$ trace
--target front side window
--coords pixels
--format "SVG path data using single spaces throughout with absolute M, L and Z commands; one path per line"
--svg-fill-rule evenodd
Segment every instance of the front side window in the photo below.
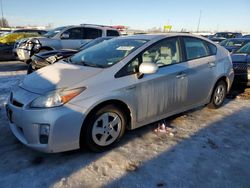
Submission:
M 90 28 L 83 28 L 84 32 L 84 39 L 94 39 L 102 36 L 102 30 L 98 29 Z
M 109 67 L 117 63 L 134 51 L 143 45 L 147 42 L 147 40 L 135 39 L 118 38 L 114 38 L 114 39 L 104 41 L 98 44 L 80 52 L 75 55 L 70 59 L 70 63 L 75 64 L 86 66 L 98 67 L 103 68 Z
M 82 39 L 82 32 L 81 28 L 72 28 L 68 30 L 63 33 L 62 35 L 66 35 L 69 36 L 65 39 Z
M 184 37 L 183 40 L 184 40 L 184 44 L 186 52 L 187 60 L 197 59 L 198 58 L 204 57 L 209 55 L 208 49 L 204 42 L 201 40 L 196 38 L 188 37 Z
M 162 41 L 151 47 L 142 54 L 142 60 L 143 62 L 147 62 L 156 63 L 159 67 L 172 64 L 178 63 L 181 61 L 180 54 L 179 42 L 178 38 L 171 38 Z

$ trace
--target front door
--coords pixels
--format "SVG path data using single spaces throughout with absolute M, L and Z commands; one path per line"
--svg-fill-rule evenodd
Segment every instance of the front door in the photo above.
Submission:
M 187 68 L 187 63 L 182 61 L 182 57 L 181 53 L 180 42 L 176 36 L 172 38 L 165 39 L 148 48 L 127 66 L 128 72 L 133 71 L 133 67 L 137 66 L 141 63 L 147 62 L 156 63 L 159 68 L 158 72 L 153 74 L 143 75 L 143 77 L 139 79 L 132 75 L 127 77 L 128 80 L 134 79 L 134 85 L 128 87 L 129 92 L 127 92 L 127 95 L 131 95 L 133 98 L 133 104 L 136 110 L 136 120 L 139 124 L 141 122 L 153 120 L 166 114 L 170 114 L 180 110 L 185 107 L 185 102 L 187 98 L 187 87 L 188 89 L 187 75 L 185 75 Z
M 84 43 L 83 36 L 84 35 L 83 31 L 81 27 L 75 27 L 77 28 L 72 28 L 65 31 L 64 32 L 61 36 L 61 48 L 64 49 L 74 49 L 78 50 L 82 45 Z

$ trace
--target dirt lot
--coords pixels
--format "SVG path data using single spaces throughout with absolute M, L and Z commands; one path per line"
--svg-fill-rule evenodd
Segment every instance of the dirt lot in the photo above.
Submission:
M 56 154 L 44 154 L 28 148 L 19 143 L 11 133 L 8 124 L 4 107 L 11 86 L 18 84 L 24 78 L 25 72 L 25 67 L 22 63 L 14 62 L 0 62 L 0 162 L 0 187 L 121 187 L 250 187 L 250 100 L 250 89 L 242 94 L 237 93 L 237 98 L 232 97 L 227 99 L 223 107 L 217 110 L 210 110 L 205 107 L 200 108 L 166 119 L 166 123 L 169 128 L 169 132 L 163 133 L 155 133 L 154 129 L 158 127 L 157 123 L 143 127 L 137 130 L 127 132 L 121 143 L 113 150 L 98 154 L 80 150 Z

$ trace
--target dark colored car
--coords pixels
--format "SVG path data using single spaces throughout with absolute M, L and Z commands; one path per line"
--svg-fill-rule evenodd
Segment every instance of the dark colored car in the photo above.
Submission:
M 241 33 L 233 32 L 217 32 L 216 34 L 211 37 L 210 36 L 210 40 L 212 40 L 214 42 L 219 43 L 226 39 L 235 38 L 241 38 L 242 36 L 242 34 Z
M 12 33 L 13 32 L 0 36 L 0 60 L 15 60 L 16 58 L 17 57 L 13 54 L 13 50 L 15 46 L 15 43 L 17 43 L 17 41 L 23 40 L 23 39 L 31 37 L 40 36 L 38 33 L 24 33 L 20 32 Z
M 229 52 L 233 52 L 238 50 L 239 49 L 247 43 L 250 42 L 250 38 L 235 38 L 231 39 L 227 39 L 221 42 L 220 45 L 227 49 Z
M 249 86 L 250 84 L 250 42 L 247 43 L 247 44 L 242 47 L 232 54 L 231 54 L 233 65 L 234 70 L 235 74 L 234 83 L 236 85 L 242 85 Z
M 49 65 L 53 64 L 62 59 L 68 58 L 69 57 L 77 53 L 78 52 L 93 46 L 102 42 L 114 38 L 112 37 L 99 37 L 81 46 L 82 47 L 78 50 L 67 49 L 57 50 L 48 51 L 39 53 L 32 56 L 32 61 L 28 66 L 27 74 L 29 74 L 39 69 Z
M 250 35 L 245 35 L 243 36 L 241 37 L 243 38 L 250 38 Z

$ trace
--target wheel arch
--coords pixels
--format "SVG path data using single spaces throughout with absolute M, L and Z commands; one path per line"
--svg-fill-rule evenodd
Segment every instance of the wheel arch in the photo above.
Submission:
M 213 89 L 214 91 L 215 87 L 219 81 L 224 81 L 226 83 L 227 91 L 228 93 L 229 91 L 231 86 L 230 81 L 228 77 L 224 75 L 222 75 L 216 82 Z
M 131 129 L 132 119 L 132 112 L 130 108 L 124 101 L 117 99 L 108 99 L 110 100 L 106 100 L 99 103 L 95 105 L 91 109 L 87 114 L 86 117 L 83 122 L 82 127 L 83 127 L 88 118 L 99 109 L 107 105 L 113 105 L 117 107 L 122 110 L 125 114 L 127 118 L 127 122 L 126 129 Z

